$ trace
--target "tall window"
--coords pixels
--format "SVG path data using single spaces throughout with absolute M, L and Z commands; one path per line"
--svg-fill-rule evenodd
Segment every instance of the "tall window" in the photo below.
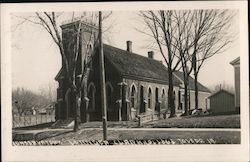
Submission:
M 165 90 L 163 88 L 162 91 L 161 99 L 162 103 L 162 107 L 165 108 L 166 104 L 165 106 L 166 97 L 165 94 Z
M 107 109 L 111 110 L 112 108 L 112 88 L 111 84 L 107 84 L 106 87 L 106 99 Z
M 94 84 L 90 84 L 88 90 L 89 105 L 89 109 L 94 110 L 95 110 L 95 88 Z
M 148 108 L 151 109 L 152 95 L 151 87 L 150 89 L 149 87 L 148 94 Z
M 131 91 L 131 107 L 134 108 L 135 106 L 135 94 L 136 92 L 135 87 L 133 84 Z
M 159 106 L 158 101 L 159 103 L 158 94 L 158 88 L 156 88 L 155 91 L 155 110 L 158 111 L 159 111 L 158 108 L 159 110 Z
M 87 47 L 88 54 L 91 54 L 93 49 L 92 48 L 92 44 L 88 44 Z
M 165 90 L 163 88 L 162 93 L 162 103 L 164 103 L 165 99 Z

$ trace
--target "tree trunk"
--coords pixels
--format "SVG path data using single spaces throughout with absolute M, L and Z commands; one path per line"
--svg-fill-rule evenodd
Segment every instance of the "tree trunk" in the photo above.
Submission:
M 198 105 L 199 107 L 198 102 L 198 74 L 196 71 L 194 76 L 195 82 L 195 109 L 198 109 L 199 108 Z
M 185 60 L 183 61 L 182 62 L 183 75 L 184 81 L 184 112 L 185 110 L 184 114 L 181 115 L 187 116 L 188 114 L 188 91 L 189 79 L 189 75 L 187 67 L 185 63 Z
M 197 79 L 198 75 L 197 62 L 196 54 L 195 53 L 192 59 L 192 64 L 194 73 L 195 85 L 195 109 L 198 109 L 198 90 Z
M 184 81 L 184 108 L 185 110 L 184 115 L 187 116 L 188 114 L 188 76 L 185 76 Z
M 84 105 L 85 117 L 85 121 L 88 122 L 89 122 L 90 118 L 90 115 L 88 111 L 88 106 L 89 102 L 87 88 L 87 80 L 89 72 L 89 69 L 87 69 L 87 71 L 85 75 L 82 77 L 84 77 L 83 80 L 83 93 Z
M 171 69 L 168 69 L 169 79 L 169 86 L 168 95 L 168 99 L 170 110 L 170 116 L 168 117 L 172 118 L 170 117 L 174 117 L 176 116 L 175 111 L 174 95 L 173 92 L 173 73 Z
M 74 126 L 74 130 L 75 132 L 79 130 L 80 116 L 80 112 L 81 98 L 81 92 L 79 91 L 80 92 L 75 92 L 76 105 L 75 116 L 74 123 L 75 121 Z

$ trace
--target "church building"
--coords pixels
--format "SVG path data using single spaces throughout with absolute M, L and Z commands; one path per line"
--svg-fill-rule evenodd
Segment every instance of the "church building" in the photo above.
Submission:
M 106 86 L 107 117 L 109 121 L 121 121 L 134 120 L 138 115 L 155 114 L 161 114 L 169 109 L 168 106 L 168 76 L 167 67 L 160 61 L 154 59 L 154 51 L 148 51 L 148 57 L 146 57 L 132 52 L 132 41 L 127 41 L 127 50 L 120 49 L 106 44 L 103 45 Z M 101 121 L 102 119 L 100 83 L 100 70 L 99 55 L 97 47 L 95 45 L 95 41 L 98 31 L 96 27 L 86 24 L 82 28 L 80 50 L 82 52 L 87 49 L 91 51 L 91 67 L 88 79 L 88 85 L 87 89 L 88 93 L 88 105 L 86 109 L 81 104 L 81 119 L 83 122 L 94 121 Z M 57 91 L 57 98 L 56 119 L 66 119 L 74 117 L 75 109 L 75 100 L 72 96 L 68 86 L 67 81 L 64 76 L 63 66 L 55 78 L 55 79 L 59 84 Z M 184 109 L 183 88 L 183 73 L 178 71 L 174 73 L 173 77 L 174 89 L 174 101 L 177 114 L 183 113 Z M 206 87 L 199 83 L 198 86 L 199 90 L 199 105 L 205 109 L 205 102 L 207 97 L 210 96 L 210 92 Z M 190 106 L 194 105 L 194 79 L 190 76 Z M 67 30 L 73 26 L 72 22 L 61 26 L 63 34 L 63 40 L 67 41 Z M 83 68 L 82 65 L 81 60 L 79 60 L 79 68 Z M 69 47 L 68 55 L 70 55 L 70 49 Z M 86 44 L 84 40 L 89 40 Z

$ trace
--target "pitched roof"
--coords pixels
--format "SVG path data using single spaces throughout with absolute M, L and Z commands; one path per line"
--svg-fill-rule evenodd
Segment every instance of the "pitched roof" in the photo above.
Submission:
M 104 52 L 105 58 L 107 58 L 115 67 L 121 74 L 123 76 L 128 76 L 143 79 L 148 79 L 154 81 L 162 82 L 166 84 L 168 84 L 168 75 L 167 68 L 159 61 L 133 53 L 108 45 L 104 44 Z M 175 77 L 173 77 L 174 86 L 175 85 L 179 85 L 180 81 Z
M 160 82 L 166 84 L 168 84 L 168 74 L 167 69 L 160 61 L 137 54 L 133 53 L 105 44 L 104 43 L 103 47 L 105 59 L 108 59 L 112 64 L 120 73 L 123 76 L 127 77 L 131 77 L 139 79 L 149 80 L 153 82 Z M 182 83 L 183 79 L 183 73 L 179 71 L 176 71 L 173 76 L 173 81 L 174 85 L 178 85 Z M 200 83 L 198 81 L 198 87 L 199 91 L 207 92 L 211 92 L 207 88 Z M 191 90 L 194 90 L 194 80 L 191 76 L 189 79 L 189 83 Z M 59 80 L 59 77 L 63 76 L 63 71 L 61 68 L 60 70 L 55 78 L 55 80 Z
M 225 93 L 230 95 L 233 96 L 234 96 L 234 94 L 230 92 L 223 89 L 220 90 L 213 94 L 208 97 L 209 98 L 213 97 L 221 93 Z
M 195 90 L 195 82 L 194 77 L 193 79 L 190 75 L 189 77 L 189 85 L 191 90 Z M 198 84 L 198 90 L 204 92 L 210 92 L 210 90 L 200 83 L 198 81 L 197 86 Z M 174 73 L 179 79 L 183 81 L 184 79 L 183 72 L 177 71 L 174 72 Z
M 57 81 L 59 80 L 59 78 L 63 76 L 63 68 L 61 66 L 61 68 L 57 74 L 54 79 Z
M 240 64 L 240 56 L 238 57 L 229 63 L 232 65 Z

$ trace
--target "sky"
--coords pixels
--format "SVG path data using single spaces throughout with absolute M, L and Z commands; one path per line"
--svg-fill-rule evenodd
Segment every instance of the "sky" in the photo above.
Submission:
M 57 47 L 45 30 L 38 25 L 27 23 L 20 24 L 21 20 L 18 16 L 26 16 L 31 14 L 18 13 L 14 13 L 15 16 L 12 17 L 12 38 L 11 36 L 12 46 L 11 58 L 12 64 L 12 88 L 21 87 L 34 91 L 38 91 L 40 87 L 49 84 L 56 84 L 55 77 L 61 67 L 61 57 Z M 132 48 L 133 52 L 142 55 L 147 56 L 147 52 L 151 50 L 148 45 L 152 40 L 136 29 L 141 29 L 142 25 L 138 18 L 137 12 L 112 12 L 112 16 L 104 22 L 104 27 L 112 26 L 109 32 L 106 32 L 104 36 L 104 42 L 119 48 L 126 50 L 126 41 L 128 40 L 132 41 Z M 225 83 L 234 87 L 234 70 L 230 62 L 240 55 L 239 51 L 240 43 L 239 39 L 237 35 L 233 42 L 225 52 L 215 55 L 207 60 L 206 61 L 200 72 L 198 80 L 204 85 L 210 88 L 218 84 Z M 235 33 L 239 33 L 239 20 L 236 18 L 230 30 L 231 30 Z M 155 52 L 155 59 L 162 60 L 160 53 Z M 69 19 L 67 15 L 61 17 L 62 21 Z

